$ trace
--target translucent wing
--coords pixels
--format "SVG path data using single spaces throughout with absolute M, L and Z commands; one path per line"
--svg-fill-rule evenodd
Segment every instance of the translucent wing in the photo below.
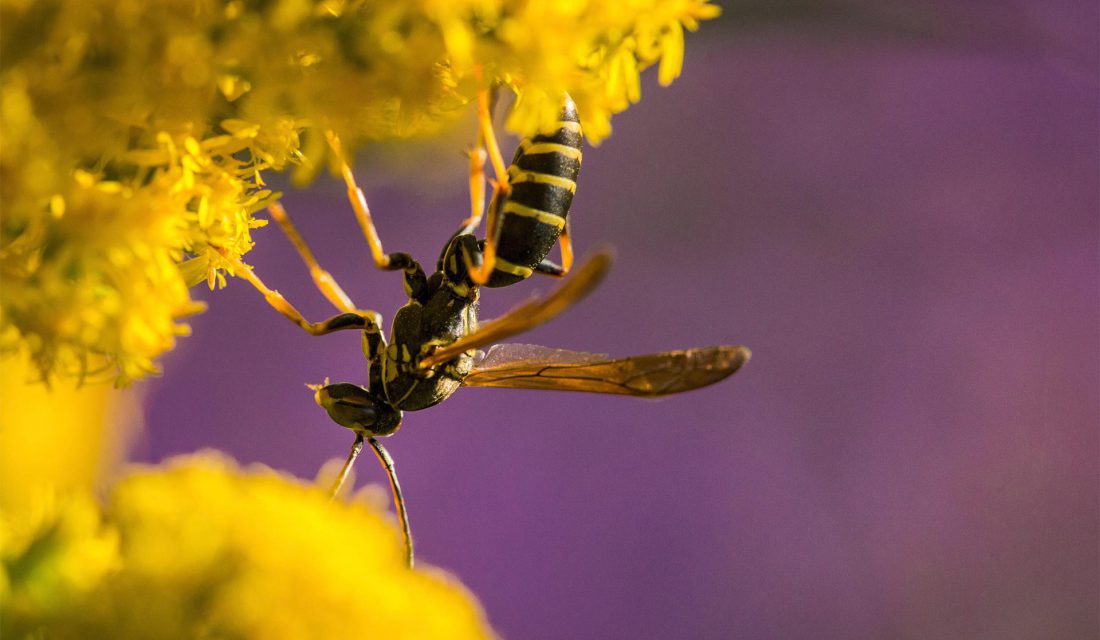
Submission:
M 434 351 L 431 355 L 422 359 L 419 366 L 425 368 L 440 364 L 454 358 L 468 350 L 480 348 L 495 343 L 544 323 L 572 306 L 598 286 L 608 271 L 612 260 L 610 250 L 603 249 L 596 253 L 575 271 L 572 276 L 543 298 L 533 298 L 509 311 L 500 317 L 481 324 L 478 330 Z
M 538 345 L 514 343 L 494 345 L 480 358 L 474 360 L 474 369 L 491 369 L 524 363 L 563 364 L 577 364 L 590 363 L 609 360 L 609 355 L 604 353 L 591 353 L 552 348 Z
M 521 355 L 516 359 L 507 359 L 491 350 L 464 380 L 465 386 L 499 387 L 586 392 L 649 397 L 655 397 L 682 392 L 714 384 L 733 374 L 748 361 L 751 354 L 744 346 L 722 346 L 674 351 L 609 360 L 600 355 L 520 345 L 502 345 L 507 353 Z

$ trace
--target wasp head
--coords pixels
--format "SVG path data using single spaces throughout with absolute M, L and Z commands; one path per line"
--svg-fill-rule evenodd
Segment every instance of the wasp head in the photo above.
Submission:
M 346 383 L 329 384 L 327 380 L 324 385 L 307 385 L 314 393 L 316 403 L 327 411 L 331 419 L 340 425 L 367 436 L 384 436 L 392 434 L 401 426 L 402 413 L 384 400 L 376 397 L 362 386 Z

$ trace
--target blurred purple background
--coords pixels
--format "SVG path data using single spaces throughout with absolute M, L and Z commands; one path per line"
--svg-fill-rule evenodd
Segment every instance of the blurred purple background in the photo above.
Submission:
M 785 3 L 771 16 L 736 8 L 689 40 L 684 76 L 667 91 L 647 80 L 642 103 L 616 119 L 614 137 L 586 154 L 572 223 L 578 250 L 613 242 L 619 256 L 609 280 L 592 298 L 523 341 L 621 355 L 692 346 L 743 342 L 755 352 L 746 369 L 722 385 L 657 402 L 574 394 L 487 389 L 464 389 L 438 408 L 406 415 L 405 428 L 388 442 L 406 490 L 420 559 L 452 571 L 480 597 L 495 628 L 509 638 L 1087 638 L 1098 634 L 1098 153 L 1096 4 L 1075 2 L 1043 3 Z M 344 455 L 353 437 L 330 422 L 302 384 L 324 379 L 366 382 L 356 334 L 309 338 L 268 308 L 244 282 L 216 295 L 150 391 L 147 434 L 137 457 L 149 460 L 211 446 L 312 479 L 323 460 Z M 412 152 L 377 146 L 357 166 L 388 250 L 409 250 L 429 265 L 466 210 L 464 136 Z M 327 177 L 307 192 L 291 191 L 283 201 L 324 263 L 360 305 L 391 315 L 404 300 L 398 275 L 376 272 L 339 185 Z M 276 228 L 267 228 L 249 258 L 263 277 L 315 320 L 332 313 Z M 483 294 L 483 317 L 493 317 L 550 281 L 540 280 Z M 359 465 L 360 482 L 385 483 L 373 459 Z M 347 540 L 348 547 L 370 553 L 370 540 Z

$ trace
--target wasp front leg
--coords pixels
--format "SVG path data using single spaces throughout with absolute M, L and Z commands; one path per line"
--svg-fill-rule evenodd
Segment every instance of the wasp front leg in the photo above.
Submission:
M 313 253 L 281 204 L 275 203 L 268 207 L 269 213 L 290 241 L 308 268 L 315 285 L 325 298 L 343 313 L 320 323 L 310 323 L 278 292 L 267 287 L 253 271 L 245 265 L 238 263 L 238 272 L 263 294 L 274 308 L 297 325 L 314 335 L 319 335 L 345 329 L 356 329 L 364 331 L 364 336 L 380 335 L 380 317 L 376 312 L 359 310 L 331 274 L 320 266 Z M 405 279 L 415 279 L 415 274 Z M 422 270 L 418 273 L 423 280 Z
M 337 159 L 341 173 L 347 187 L 347 195 L 359 224 L 369 245 L 374 263 L 379 269 L 392 271 L 399 270 L 409 272 L 420 268 L 410 254 L 402 252 L 386 253 L 376 230 L 364 192 L 357 184 L 345 157 L 338 137 L 331 131 L 327 131 L 327 140 Z
M 247 281 L 262 294 L 269 305 L 282 315 L 312 335 L 318 336 L 342 330 L 357 330 L 373 333 L 381 333 L 381 316 L 377 312 L 366 310 L 356 310 L 346 311 L 321 322 L 310 322 L 279 292 L 268 287 L 251 268 L 238 260 L 225 256 L 232 266 L 235 275 Z
M 272 219 L 276 222 L 298 252 L 308 268 L 315 285 L 325 298 L 331 302 L 338 309 L 346 313 L 352 313 L 357 309 L 354 304 L 329 272 L 321 267 L 310 249 L 281 204 L 275 203 L 268 207 L 268 211 Z

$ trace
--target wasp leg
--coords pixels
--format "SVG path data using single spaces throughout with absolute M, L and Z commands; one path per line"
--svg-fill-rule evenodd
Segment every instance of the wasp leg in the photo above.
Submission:
M 494 187 L 494 193 L 489 205 L 489 216 L 486 228 L 486 234 L 479 264 L 474 261 L 467 260 L 467 267 L 471 281 L 478 285 L 483 285 L 488 282 L 496 266 L 497 256 L 496 248 L 499 241 L 500 220 L 502 213 L 501 192 Z
M 321 267 L 306 243 L 290 219 L 282 205 L 277 202 L 267 207 L 270 214 L 291 242 L 309 269 L 313 281 L 324 297 L 341 311 L 350 313 L 355 311 L 356 307 L 329 272 Z
M 401 270 L 411 274 L 420 267 L 409 253 L 400 252 L 387 254 L 384 250 L 380 239 L 375 228 L 365 196 L 361 188 L 357 184 L 350 168 L 343 154 L 339 139 L 331 130 L 326 133 L 328 142 L 338 160 L 342 176 L 347 186 L 347 195 L 357 219 L 371 250 L 373 261 L 378 268 L 384 270 Z
M 269 288 L 254 272 L 252 268 L 235 259 L 225 257 L 233 267 L 234 275 L 245 279 L 264 296 L 269 305 L 281 314 L 312 335 L 322 335 L 341 330 L 359 330 L 370 333 L 381 333 L 381 316 L 376 311 L 352 310 L 317 323 L 310 322 L 277 291 Z
M 396 474 L 393 460 L 379 441 L 374 438 L 367 438 L 367 442 L 371 445 L 389 478 L 394 499 L 395 506 L 399 519 L 406 550 L 406 563 L 409 568 L 413 567 L 414 559 L 413 541 L 404 499 Z
M 563 277 L 567 275 L 572 267 L 574 255 L 570 237 L 570 225 L 568 217 L 559 237 L 559 242 L 562 259 L 562 264 L 559 265 L 549 260 L 544 260 L 534 267 L 534 271 L 555 277 Z
M 478 146 L 469 152 L 470 168 L 469 180 L 471 204 L 471 215 L 462 222 L 460 230 L 457 235 L 472 233 L 480 224 L 483 217 L 485 205 L 485 166 L 487 155 L 479 133 Z
M 571 270 L 574 260 L 574 256 L 571 238 L 571 225 L 569 219 L 567 218 L 564 226 L 559 236 L 559 242 L 562 260 L 562 275 L 566 274 Z
M 492 196 L 490 202 L 482 264 L 478 267 L 474 265 L 469 265 L 469 270 L 472 281 L 479 285 L 483 285 L 489 280 L 496 262 L 496 249 L 499 233 L 499 223 L 503 201 L 510 191 L 507 172 L 493 128 L 492 121 L 491 98 L 489 90 L 480 89 L 477 96 L 479 131 L 479 142 L 483 142 L 494 171 L 494 178 L 492 182 Z M 479 66 L 475 72 L 480 82 L 482 79 L 482 72 Z
M 495 176 L 495 182 L 506 194 L 508 190 L 507 171 L 492 125 L 492 97 L 489 89 L 483 88 L 478 91 L 477 97 L 479 130 L 479 134 L 488 152 L 489 158 L 493 167 Z M 475 72 L 479 82 L 483 82 L 482 70 L 479 65 Z
M 553 262 L 547 259 L 546 258 L 533 268 L 533 271 L 546 275 L 558 278 L 564 277 L 567 275 L 567 271 L 564 267 Z

